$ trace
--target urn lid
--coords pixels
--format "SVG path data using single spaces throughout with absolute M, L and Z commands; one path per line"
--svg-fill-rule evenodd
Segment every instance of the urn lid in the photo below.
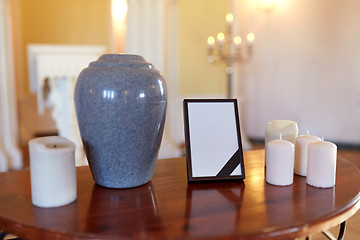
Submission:
M 90 63 L 88 67 L 94 67 L 92 66 L 99 67 L 124 67 L 145 68 L 154 68 L 154 66 L 150 63 L 145 60 L 142 56 L 130 54 L 105 54 L 101 56 L 95 61 Z

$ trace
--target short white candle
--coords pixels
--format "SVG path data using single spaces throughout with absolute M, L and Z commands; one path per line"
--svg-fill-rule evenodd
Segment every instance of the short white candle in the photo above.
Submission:
M 29 141 L 30 163 L 31 186 L 32 202 L 35 206 L 42 207 L 56 207 L 68 204 L 76 200 L 77 194 L 76 179 L 75 156 L 75 144 L 66 138 L 55 136 L 48 137 L 36 138 Z
M 280 135 L 281 133 L 282 135 L 282 139 L 285 140 L 289 141 L 294 144 L 295 143 L 295 139 L 298 135 L 299 130 L 296 122 L 288 120 L 271 120 L 266 124 L 265 129 L 265 153 L 267 150 L 267 143 L 273 140 L 278 140 Z M 265 165 L 267 165 L 267 159 L 265 156 Z
M 313 142 L 308 145 L 308 154 L 307 177 L 307 184 L 316 187 L 323 188 L 327 188 L 335 186 L 336 172 L 337 148 L 337 146 L 333 143 L 325 141 L 316 141 L 318 142 Z
M 288 141 L 284 140 L 274 140 L 267 143 L 267 150 L 265 154 L 267 159 L 266 174 L 266 180 L 269 184 L 283 186 L 291 185 L 293 182 L 294 171 L 293 173 L 294 165 L 294 144 Z
M 302 176 L 306 176 L 307 174 L 308 151 L 308 145 L 312 142 L 318 141 L 322 140 L 317 136 L 309 135 L 309 133 L 305 134 L 307 135 L 301 135 L 296 138 L 295 143 L 295 164 L 294 168 L 295 174 Z

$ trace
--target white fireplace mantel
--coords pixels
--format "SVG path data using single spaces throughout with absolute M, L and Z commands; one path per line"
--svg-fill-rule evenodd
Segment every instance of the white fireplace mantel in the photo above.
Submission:
M 37 99 L 38 113 L 43 115 L 45 107 L 52 107 L 52 115 L 58 129 L 59 135 L 67 138 L 76 144 L 76 165 L 83 165 L 87 163 L 85 157 L 76 119 L 73 97 L 74 89 L 77 77 L 81 70 L 87 67 L 90 62 L 96 60 L 99 56 L 105 52 L 105 46 L 97 45 L 64 45 L 30 44 L 28 48 L 29 78 L 31 91 L 37 94 Z

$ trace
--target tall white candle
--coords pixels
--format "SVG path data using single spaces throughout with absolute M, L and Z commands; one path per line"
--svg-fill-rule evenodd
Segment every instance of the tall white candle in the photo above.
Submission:
M 302 176 L 306 176 L 307 174 L 308 151 L 308 145 L 312 142 L 318 141 L 322 140 L 319 137 L 307 134 L 305 135 L 301 135 L 296 138 L 295 143 L 295 164 L 294 168 L 295 174 Z
M 48 137 L 36 138 L 29 141 L 30 163 L 31 186 L 32 202 L 35 206 L 42 207 L 56 207 L 68 204 L 76 200 L 77 194 L 76 179 L 75 156 L 75 144 L 66 138 L 55 136 Z
M 308 154 L 307 177 L 307 184 L 316 187 L 323 188 L 327 188 L 335 186 L 336 174 L 337 147 L 334 143 L 323 141 L 316 141 L 318 142 L 313 142 L 308 145 Z
M 267 159 L 266 174 L 266 181 L 271 184 L 276 185 L 282 186 L 291 185 L 293 182 L 294 171 L 293 173 L 294 165 L 294 144 L 288 141 L 284 140 L 274 140 L 267 143 L 267 150 L 265 154 Z
M 299 130 L 296 122 L 288 120 L 271 120 L 266 124 L 265 129 L 265 153 L 267 150 L 267 143 L 273 140 L 278 140 L 280 135 L 281 133 L 282 135 L 282 139 L 285 140 L 289 141 L 294 144 L 295 143 L 295 139 L 298 135 Z M 267 165 L 267 159 L 265 156 L 265 165 Z

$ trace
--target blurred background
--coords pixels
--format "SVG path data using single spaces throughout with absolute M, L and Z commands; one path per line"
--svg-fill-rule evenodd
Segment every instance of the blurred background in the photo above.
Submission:
M 71 99 L 46 100 L 47 93 L 55 90 L 53 74 L 39 80 L 43 85 L 36 85 L 30 77 L 31 65 L 29 45 L 59 47 L 97 46 L 104 53 L 129 53 L 142 55 L 164 74 L 169 92 L 169 103 L 165 133 L 159 157 L 164 158 L 181 156 L 183 152 L 184 135 L 183 131 L 182 100 L 186 98 L 227 98 L 228 71 L 231 71 L 231 98 L 238 98 L 244 149 L 250 149 L 264 140 L 266 122 L 275 119 L 285 119 L 297 122 L 302 135 L 308 130 L 313 134 L 346 147 L 358 150 L 360 146 L 360 30 L 358 26 L 360 19 L 360 1 L 355 0 L 210 0 L 45 0 L 1 0 L 1 42 L 0 60 L 2 68 L 1 87 L 0 157 L 11 159 L 12 151 L 19 151 L 25 168 L 28 164 L 27 143 L 33 137 L 58 134 L 61 123 L 59 115 L 54 114 L 54 108 L 64 101 L 63 112 L 71 108 Z M 224 61 L 219 58 L 210 63 L 209 55 L 216 57 L 217 39 L 214 45 L 207 42 L 209 36 L 215 36 L 220 32 L 226 33 L 230 23 L 234 36 L 239 35 L 242 40 L 237 47 L 249 59 L 232 61 L 230 70 Z M 245 38 L 250 32 L 256 37 L 250 41 Z M 225 20 L 228 13 L 233 15 L 232 21 Z M 44 110 L 39 112 L 39 104 L 44 104 Z M 65 116 L 73 118 L 73 112 Z M 39 93 L 45 96 L 39 100 Z

